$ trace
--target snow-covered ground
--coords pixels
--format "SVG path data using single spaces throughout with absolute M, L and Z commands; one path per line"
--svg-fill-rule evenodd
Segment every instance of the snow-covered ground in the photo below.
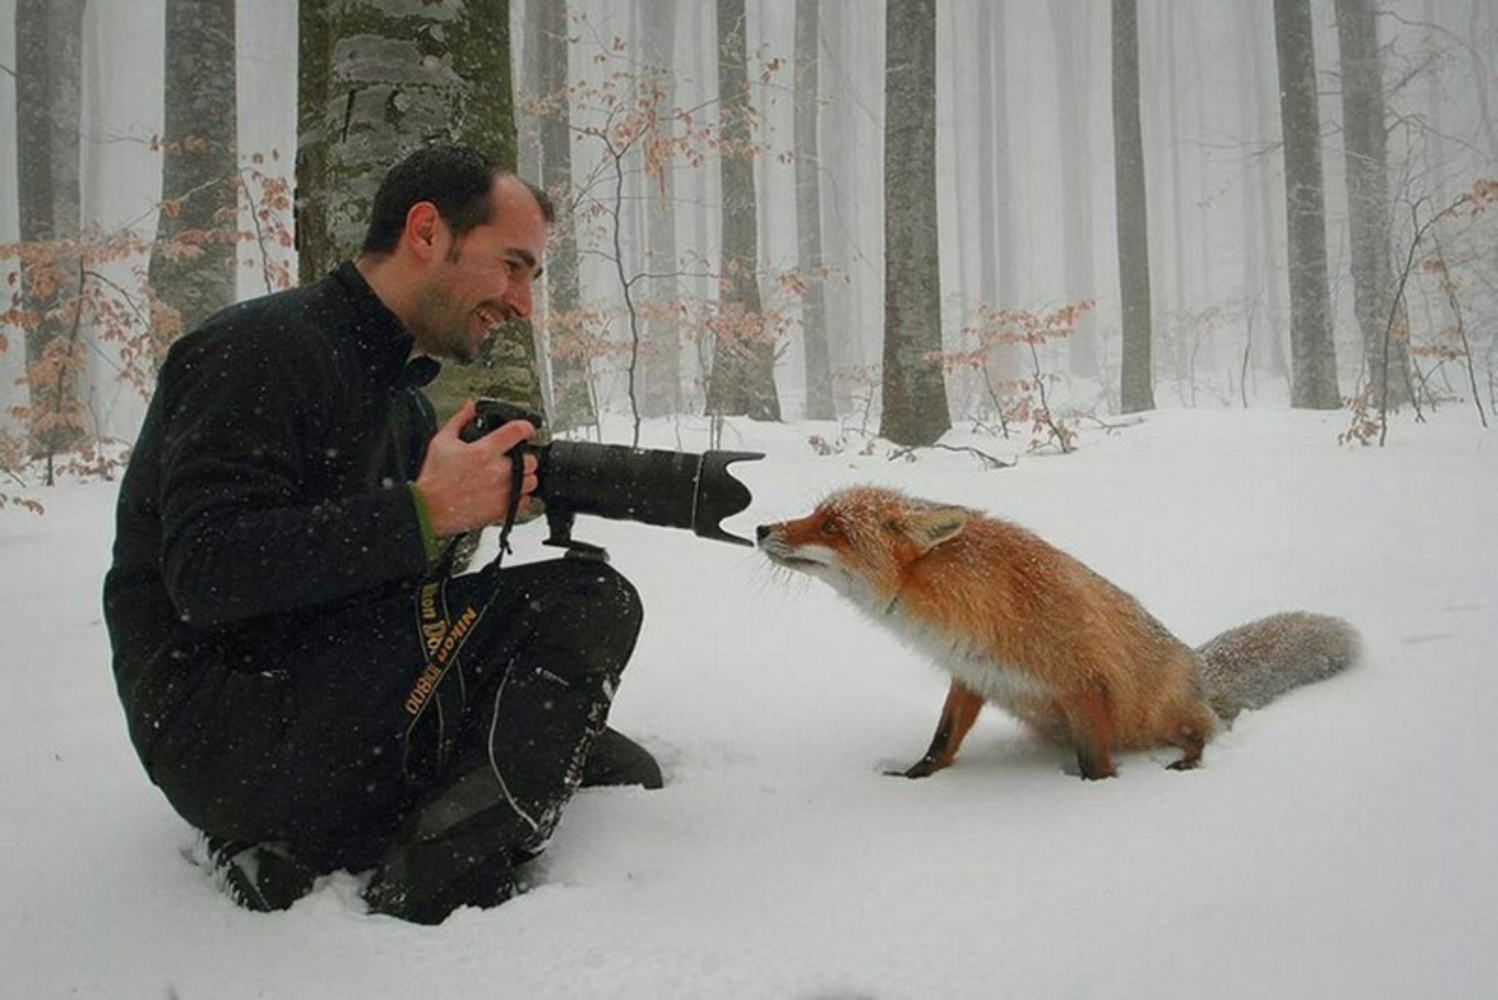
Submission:
M 1189 642 L 1270 611 L 1301 607 L 1347 616 L 1365 632 L 1366 660 L 1358 670 L 1247 715 L 1211 745 L 1199 772 L 1165 771 L 1171 753 L 1123 756 L 1117 780 L 1087 783 L 1066 774 L 1066 753 L 1031 741 L 997 711 L 985 712 L 955 767 L 923 782 L 882 776 L 925 750 L 946 680 L 815 582 L 774 572 L 758 553 L 665 529 L 582 518 L 577 535 L 606 544 L 647 601 L 646 626 L 612 721 L 656 750 L 669 777 L 664 791 L 588 790 L 574 801 L 528 895 L 492 911 L 462 910 L 437 929 L 366 915 L 354 876 L 336 874 L 288 912 L 265 916 L 236 909 L 181 853 L 192 836 L 138 769 L 114 698 L 98 595 L 112 533 L 109 483 L 34 491 L 46 515 L 0 510 L 0 667 L 5 695 L 0 737 L 0 997 L 461 997 L 760 998 L 1081 997 L 1493 997 L 1498 987 L 1498 781 L 1485 763 L 1498 721 L 1498 440 L 1455 407 L 1423 426 L 1399 422 L 1385 450 L 1338 447 L 1345 414 L 1167 411 L 1114 434 L 1088 430 L 1074 456 L 1024 456 L 1014 469 L 983 472 L 969 455 L 924 451 L 914 463 L 848 452 L 820 457 L 805 442 L 835 426 L 734 424 L 724 446 L 768 451 L 766 461 L 735 466 L 756 497 L 732 529 L 803 513 L 832 486 L 875 481 L 983 508 L 1026 524 L 1116 581 Z M 650 427 L 648 443 L 706 447 L 700 427 Z M 519 559 L 543 555 L 536 527 L 517 532 Z M 1003 442 L 955 433 L 947 440 L 1005 453 Z

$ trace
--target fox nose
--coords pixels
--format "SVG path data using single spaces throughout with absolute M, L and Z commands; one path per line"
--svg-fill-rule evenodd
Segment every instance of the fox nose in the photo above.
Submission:
M 762 541 L 769 535 L 772 529 L 772 525 L 766 524 L 761 524 L 756 527 L 756 536 L 757 540 Z

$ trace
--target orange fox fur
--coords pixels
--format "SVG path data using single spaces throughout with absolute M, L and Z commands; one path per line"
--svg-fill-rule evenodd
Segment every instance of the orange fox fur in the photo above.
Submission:
M 1113 776 L 1112 751 L 1175 746 L 1183 751 L 1171 768 L 1195 768 L 1220 718 L 1229 720 L 1243 707 L 1258 707 L 1285 691 L 1336 672 L 1356 659 L 1359 642 L 1355 629 L 1339 619 L 1299 612 L 1275 615 L 1228 632 L 1195 650 L 1180 642 L 1130 595 L 1024 528 L 967 508 L 933 503 L 883 488 L 857 487 L 836 492 L 804 518 L 758 526 L 759 547 L 776 564 L 820 578 L 931 657 L 953 677 L 928 753 L 900 774 L 921 778 L 950 765 L 985 701 L 997 703 L 1041 735 L 1073 746 L 1084 779 Z

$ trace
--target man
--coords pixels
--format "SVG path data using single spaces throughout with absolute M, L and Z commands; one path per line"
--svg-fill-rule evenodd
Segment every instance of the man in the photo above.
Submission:
M 172 346 L 120 492 L 114 560 L 103 590 L 116 678 L 134 744 L 149 775 L 183 817 L 206 833 L 206 850 L 239 901 L 258 910 L 288 907 L 321 871 L 374 869 L 366 896 L 373 911 L 435 923 L 459 905 L 497 905 L 516 892 L 515 866 L 541 850 L 578 783 L 660 784 L 659 769 L 646 751 L 603 725 L 609 705 L 643 616 L 635 589 L 603 563 L 569 558 L 446 578 L 439 570 L 443 541 L 504 519 L 536 486 L 534 456 L 515 469 L 513 449 L 535 432 L 520 420 L 469 443 L 459 436 L 475 411 L 470 401 L 440 429 L 420 388 L 436 371 L 435 357 L 469 360 L 494 324 L 528 315 L 552 210 L 547 196 L 463 147 L 419 150 L 392 170 L 377 193 L 362 254 L 317 284 L 230 307 Z

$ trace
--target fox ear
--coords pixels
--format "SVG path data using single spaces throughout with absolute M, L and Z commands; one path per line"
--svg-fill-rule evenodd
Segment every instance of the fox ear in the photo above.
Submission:
M 973 512 L 961 507 L 939 507 L 917 513 L 910 518 L 905 527 L 905 534 L 922 554 L 960 534 L 971 517 Z

